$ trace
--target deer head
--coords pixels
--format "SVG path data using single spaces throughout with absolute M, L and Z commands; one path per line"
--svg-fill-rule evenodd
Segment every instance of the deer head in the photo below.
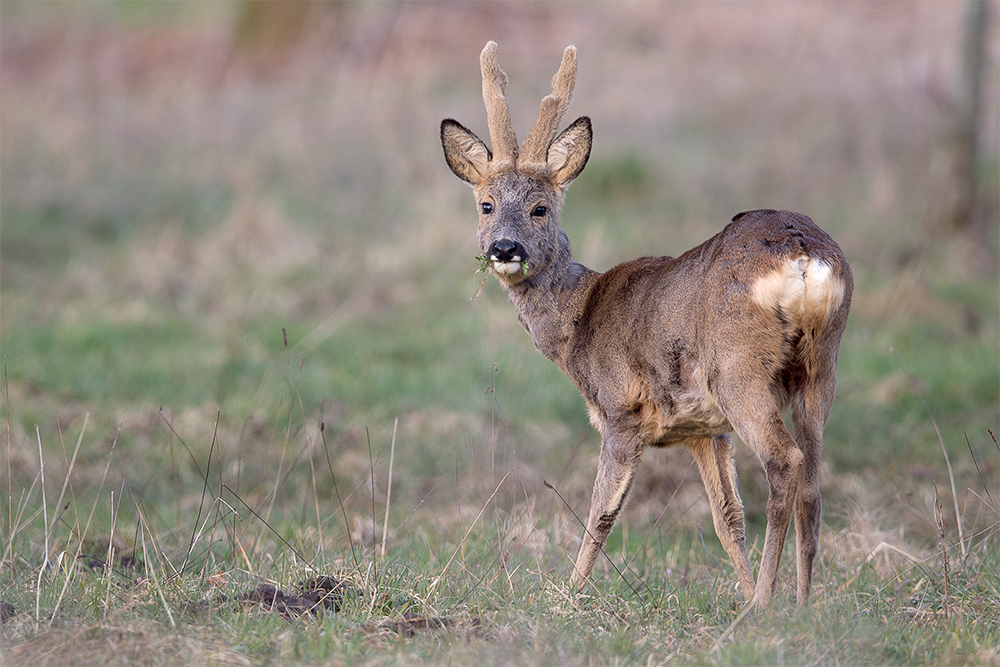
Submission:
M 562 252 L 568 257 L 568 241 L 558 226 L 566 188 L 582 171 L 589 157 L 592 141 L 591 123 L 588 117 L 579 118 L 557 136 L 557 129 L 571 101 L 576 75 L 576 49 L 572 45 L 565 49 L 560 67 L 552 81 L 553 92 L 542 100 L 537 120 L 519 150 L 511 122 L 506 92 L 507 77 L 497 62 L 497 43 L 489 41 L 480 57 L 483 82 L 483 98 L 486 106 L 492 151 L 475 134 L 455 120 L 445 119 L 441 125 L 441 138 L 447 163 L 455 174 L 473 187 L 479 213 L 479 242 L 483 255 L 503 285 L 509 288 L 548 269 Z

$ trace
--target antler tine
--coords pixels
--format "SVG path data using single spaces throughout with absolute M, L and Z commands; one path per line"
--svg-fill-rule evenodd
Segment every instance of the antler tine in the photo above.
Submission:
M 497 57 L 497 42 L 489 41 L 480 55 L 483 84 L 483 97 L 487 112 L 489 129 L 493 153 L 493 162 L 495 168 L 508 161 L 511 169 L 516 162 L 518 151 L 516 138 L 511 122 L 508 102 L 506 96 L 507 75 L 500 69 Z
M 538 118 L 526 138 L 522 148 L 525 162 L 545 164 L 549 145 L 555 137 L 559 124 L 571 103 L 577 70 L 576 47 L 571 45 L 565 48 L 559 70 L 552 80 L 553 92 L 542 100 Z

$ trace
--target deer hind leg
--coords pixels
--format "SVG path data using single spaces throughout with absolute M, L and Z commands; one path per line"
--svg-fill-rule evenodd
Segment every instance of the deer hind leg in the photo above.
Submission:
M 822 445 L 822 434 L 828 415 L 834 392 L 835 381 L 832 372 L 815 376 L 802 387 L 792 402 L 792 412 L 796 441 L 803 454 L 803 468 L 802 481 L 795 505 L 796 546 L 797 558 L 797 602 L 802 605 L 807 601 L 811 585 L 813 562 L 819 548 L 821 502 L 819 480 Z
M 738 578 L 741 595 L 748 602 L 756 589 L 745 546 L 745 529 L 743 505 L 738 490 L 733 447 L 729 436 L 718 436 L 689 442 L 689 446 L 698 465 L 710 504 L 716 533 L 732 562 Z
M 762 462 L 769 487 L 769 494 L 766 509 L 767 524 L 761 562 L 752 603 L 758 609 L 767 605 L 775 589 L 781 556 L 795 501 L 798 496 L 804 457 L 785 425 L 767 385 L 762 383 L 741 383 L 737 380 L 726 382 L 717 395 L 729 420 L 741 437 Z M 740 377 L 734 373 L 733 378 Z
M 591 574 L 596 560 L 627 498 L 637 466 L 641 457 L 642 445 L 639 439 L 612 435 L 606 432 L 604 436 L 586 529 L 570 582 L 572 586 L 577 586 Z
M 808 597 L 811 584 L 813 562 L 819 546 L 821 502 L 819 484 L 819 457 L 822 447 L 820 429 L 802 415 L 797 401 L 793 409 L 793 416 L 797 441 L 803 453 L 803 474 L 794 509 L 796 534 L 797 574 L 797 604 L 804 604 Z

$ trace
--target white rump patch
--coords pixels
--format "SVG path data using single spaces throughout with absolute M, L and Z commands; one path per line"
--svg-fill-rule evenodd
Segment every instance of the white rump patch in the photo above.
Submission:
M 778 269 L 759 278 L 753 283 L 751 294 L 754 302 L 766 309 L 779 308 L 794 324 L 801 324 L 806 321 L 823 321 L 840 306 L 844 295 L 844 282 L 834 274 L 830 265 L 807 256 L 802 256 L 788 261 Z

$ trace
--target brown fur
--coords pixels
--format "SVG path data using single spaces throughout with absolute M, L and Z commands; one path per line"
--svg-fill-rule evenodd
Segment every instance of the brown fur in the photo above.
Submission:
M 537 348 L 573 380 L 586 401 L 591 421 L 601 434 L 602 444 L 589 517 L 572 579 L 577 584 L 590 575 L 597 556 L 625 502 L 644 447 L 685 444 L 695 456 L 709 498 L 717 534 L 733 562 L 743 596 L 761 608 L 772 596 L 787 528 L 794 514 L 797 539 L 798 602 L 808 598 L 814 556 L 818 552 L 820 500 L 818 473 L 823 431 L 833 397 L 838 346 L 847 318 L 853 286 L 851 271 L 837 244 L 805 215 L 782 211 L 756 211 L 740 214 L 716 236 L 677 258 L 648 256 L 618 265 L 601 275 L 571 260 L 570 243 L 558 223 L 565 190 L 588 162 L 592 138 L 590 121 L 584 116 L 557 137 L 555 132 L 571 97 L 576 68 L 575 48 L 567 48 L 551 94 L 543 100 L 538 121 L 518 151 L 503 91 L 507 81 L 496 60 L 496 43 L 487 44 L 481 59 L 491 138 L 499 154 L 494 156 L 475 135 L 452 119 L 442 122 L 441 134 L 446 159 L 455 174 L 473 186 L 480 215 L 478 236 L 484 255 L 498 257 L 490 263 Z M 769 487 L 763 557 L 756 584 L 746 554 L 743 509 L 737 487 L 732 445 L 727 434 L 734 429 L 762 461 Z M 779 413 L 790 403 L 796 432 L 793 439 Z

